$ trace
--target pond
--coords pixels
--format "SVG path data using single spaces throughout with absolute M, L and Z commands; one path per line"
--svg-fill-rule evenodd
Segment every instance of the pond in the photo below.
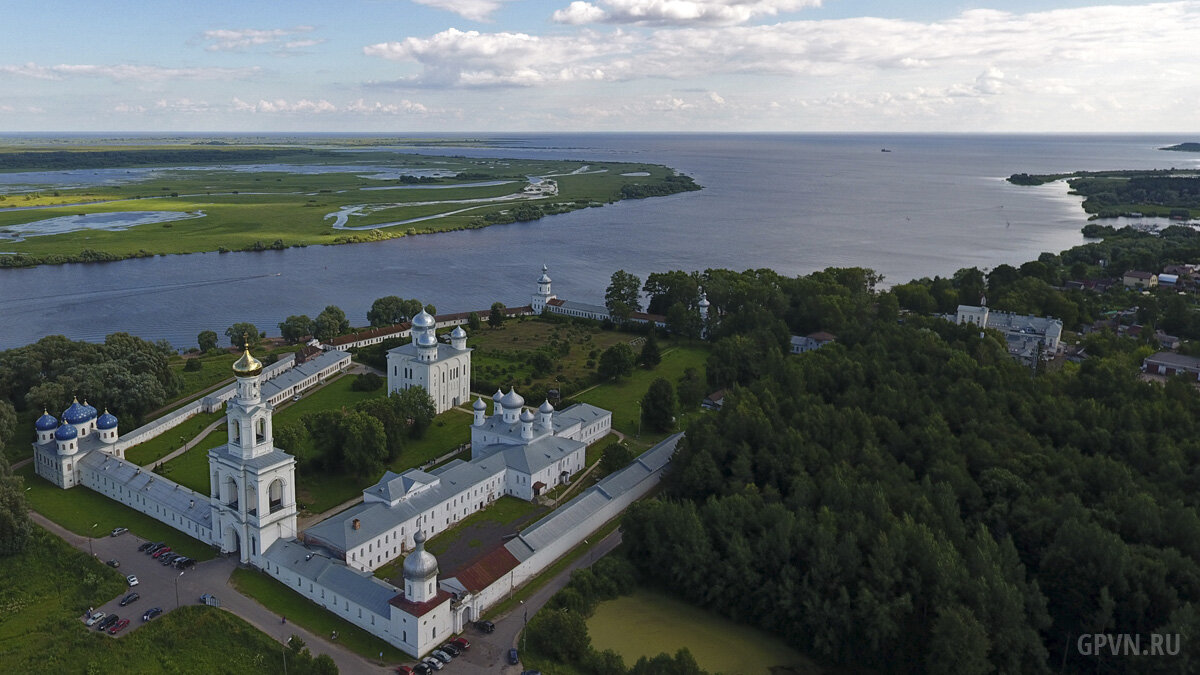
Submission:
M 764 631 L 736 623 L 712 612 L 703 610 L 664 594 L 645 590 L 639 590 L 632 594 L 601 603 L 587 623 L 593 647 L 599 651 L 611 649 L 622 655 L 627 666 L 632 666 L 642 656 L 651 657 L 663 652 L 672 654 L 686 646 L 703 670 L 726 675 L 816 675 L 823 670 L 804 655 L 789 647 L 780 639 Z
M 0 240 L 19 241 L 26 237 L 59 234 L 88 229 L 117 231 L 124 230 L 137 225 L 161 223 L 201 217 L 205 215 L 202 211 L 192 212 L 166 211 L 137 211 L 133 212 L 112 212 L 54 217 L 0 228 Z

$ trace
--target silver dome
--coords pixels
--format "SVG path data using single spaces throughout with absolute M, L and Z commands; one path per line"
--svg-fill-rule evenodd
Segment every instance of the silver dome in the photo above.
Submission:
M 524 410 L 520 417 L 520 422 L 530 423 L 535 420 L 533 413 L 528 410 Z
M 418 531 L 414 536 L 415 548 L 404 560 L 403 567 L 403 576 L 406 580 L 417 581 L 424 581 L 438 574 L 438 565 L 435 557 L 424 549 L 425 537 L 422 531 Z
M 477 398 L 473 406 L 474 410 L 485 410 L 487 405 L 483 402 L 481 397 L 477 397 Z
M 501 401 L 502 406 L 506 409 L 514 409 L 521 408 L 525 402 L 523 398 L 515 392 L 515 388 L 512 388 L 509 393 L 505 395 Z
M 545 400 L 543 404 L 539 408 L 539 412 L 545 414 L 553 413 L 555 409 L 549 402 L 548 400 Z
M 431 328 L 435 327 L 436 322 L 433 316 L 424 310 L 423 310 L 413 318 L 411 324 L 413 328 Z
M 420 347 L 433 347 L 437 345 L 437 340 L 433 333 L 422 333 L 417 339 L 417 345 Z
M 467 333 L 463 330 L 461 326 L 458 326 L 451 332 L 450 337 L 453 339 L 462 339 L 467 337 Z

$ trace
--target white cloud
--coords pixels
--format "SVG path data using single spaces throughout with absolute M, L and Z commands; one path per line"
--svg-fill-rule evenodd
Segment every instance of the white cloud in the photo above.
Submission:
M 343 107 L 346 112 L 369 115 L 374 114 L 392 115 L 407 114 L 425 114 L 430 111 L 425 105 L 405 99 L 398 103 L 384 103 L 377 101 L 373 103 L 367 103 L 361 98 Z
M 105 78 L 115 81 L 136 81 L 143 82 L 177 80 L 216 80 L 243 79 L 259 73 L 258 67 L 230 68 L 173 68 L 128 64 L 105 65 L 65 64 L 50 66 L 43 66 L 32 62 L 21 65 L 0 65 L 0 75 L 11 75 L 46 80 L 61 80 L 73 77 L 82 77 Z
M 454 86 L 532 86 L 562 82 L 624 79 L 632 66 L 622 55 L 631 47 L 627 38 L 621 35 L 564 37 L 547 37 L 518 33 L 485 33 L 449 29 L 426 39 L 408 38 L 400 42 L 383 43 L 364 47 L 365 54 L 391 60 L 415 60 L 425 68 L 421 76 L 409 80 L 408 84 Z M 594 61 L 601 57 L 613 57 L 600 65 Z
M 488 21 L 492 13 L 499 9 L 504 0 L 412 0 L 418 4 L 452 12 L 466 19 L 474 21 Z
M 209 43 L 204 48 L 208 51 L 245 51 L 260 47 L 271 47 L 276 51 L 283 52 L 310 47 L 322 43 L 324 39 L 292 39 L 298 35 L 309 33 L 315 29 L 311 26 L 297 26 L 292 28 L 278 29 L 219 29 L 204 31 L 201 38 Z
M 145 106 L 137 104 L 127 104 L 124 103 L 113 106 L 112 111 L 120 113 L 129 113 L 140 114 L 146 112 L 147 108 Z
M 1144 72 L 1175 72 L 1172 82 L 1193 79 L 1200 56 L 1200 1 L 1068 9 L 1021 14 L 991 10 L 969 10 L 949 19 L 931 22 L 866 17 L 816 21 L 790 21 L 766 25 L 704 25 L 700 15 L 686 27 L 591 30 L 544 36 L 510 32 L 485 33 L 452 29 L 427 37 L 365 46 L 365 55 L 415 63 L 421 70 L 398 79 L 401 84 L 432 86 L 544 86 L 575 82 L 660 78 L 678 80 L 727 76 L 761 75 L 846 86 L 860 78 L 880 87 L 889 85 L 881 76 L 926 80 L 924 86 L 938 90 L 977 76 L 962 92 L 1003 96 L 1012 77 L 1023 78 L 1028 87 L 1043 79 L 1094 80 L 1111 86 L 1144 85 Z M 609 0 L 603 3 L 608 20 L 619 7 L 630 16 L 634 9 L 660 8 L 659 16 L 687 14 L 672 2 Z M 693 9 L 714 6 L 745 12 L 777 10 L 804 3 L 780 2 L 681 3 Z M 598 5 L 576 1 L 563 11 L 582 19 L 595 14 Z
M 773 17 L 782 12 L 789 12 L 821 5 L 821 0 L 599 0 L 598 4 L 576 0 L 565 9 L 554 12 L 551 18 L 555 22 L 576 25 L 588 23 L 601 23 L 651 25 L 738 25 L 763 16 Z
M 238 98 L 234 98 L 232 106 L 235 111 L 272 114 L 277 113 L 291 114 L 295 113 L 308 114 L 322 114 L 335 112 L 339 109 L 335 105 L 324 99 L 317 100 L 301 99 L 291 102 L 284 99 L 267 100 L 261 99 L 255 103 L 246 102 Z

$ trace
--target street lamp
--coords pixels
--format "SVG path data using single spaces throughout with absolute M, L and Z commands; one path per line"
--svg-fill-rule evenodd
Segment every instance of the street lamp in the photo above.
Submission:
M 184 575 L 185 571 L 180 571 L 180 572 L 175 579 L 175 584 L 176 607 L 177 610 L 180 605 L 178 584 L 178 579 Z
M 292 637 L 289 637 L 286 642 L 281 644 L 281 654 L 283 658 L 283 667 L 284 675 L 287 675 L 287 670 L 286 649 L 290 644 L 292 640 Z
M 521 652 L 524 653 L 525 651 L 525 640 L 527 631 L 528 621 L 528 608 L 525 604 L 523 600 L 519 600 L 520 604 L 523 606 L 524 612 L 524 627 L 521 634 Z
M 88 540 L 89 544 L 89 551 L 94 558 L 95 554 L 94 555 L 93 538 L 94 530 L 98 525 L 98 523 L 94 523 L 91 527 L 89 534 Z

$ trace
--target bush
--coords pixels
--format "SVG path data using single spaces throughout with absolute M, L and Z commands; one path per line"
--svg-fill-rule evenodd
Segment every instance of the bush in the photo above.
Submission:
M 374 391 L 384 387 L 384 379 L 380 376 L 373 373 L 365 373 L 357 376 L 351 384 L 351 389 L 355 391 Z
M 203 363 L 197 358 L 187 359 L 184 365 L 183 370 L 187 372 L 197 372 L 203 370 Z

